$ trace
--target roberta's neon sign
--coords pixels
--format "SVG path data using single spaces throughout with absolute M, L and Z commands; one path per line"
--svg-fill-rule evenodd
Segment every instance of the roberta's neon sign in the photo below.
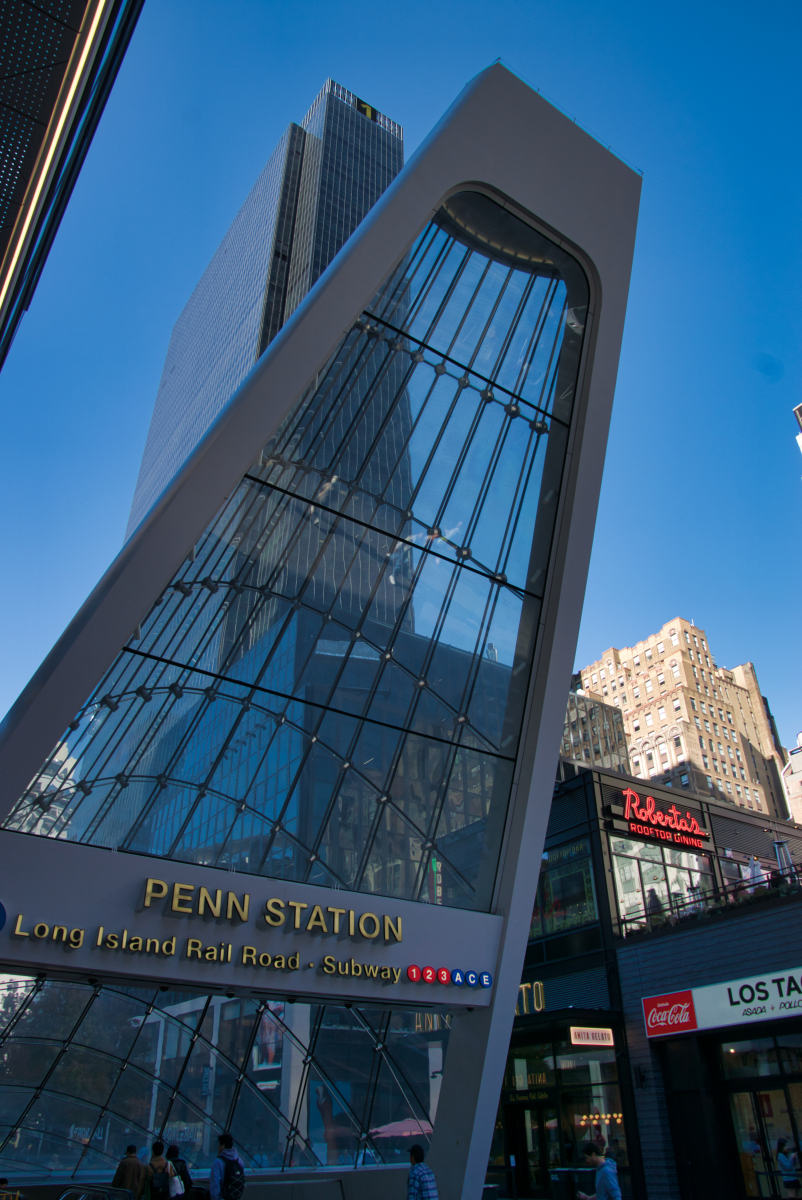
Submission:
M 653 796 L 647 796 L 644 803 L 633 789 L 627 788 L 622 792 L 625 802 L 624 819 L 628 822 L 630 831 L 643 836 L 653 837 L 678 843 L 702 847 L 702 839 L 709 837 L 708 833 L 700 828 L 697 820 L 688 810 L 684 816 L 674 803 L 666 810 L 658 809 Z

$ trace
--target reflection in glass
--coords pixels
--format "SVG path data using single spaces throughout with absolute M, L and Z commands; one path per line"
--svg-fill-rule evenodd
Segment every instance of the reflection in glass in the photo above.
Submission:
M 0 992 L 0 1020 L 18 1016 L 0 1050 L 0 1168 L 7 1175 L 83 1174 L 94 1170 L 109 1173 L 132 1141 L 144 1154 L 154 1137 L 178 1144 L 191 1169 L 205 1171 L 216 1155 L 218 1133 L 231 1128 L 247 1167 L 282 1169 L 305 1166 L 404 1162 L 410 1128 L 423 1144 L 429 1139 L 436 1112 L 450 1022 L 448 1015 L 277 1002 L 146 990 L 6 980 Z M 39 1021 L 44 1012 L 51 1016 L 82 1014 L 81 1024 L 61 1025 L 63 1040 L 41 1040 Z M 100 1034 L 97 1048 L 80 1043 L 93 1029 Z
M 445 203 L 345 338 L 215 517 L 13 810 L 5 826 L 30 833 L 312 883 L 476 910 L 490 906 L 551 551 L 588 303 L 586 279 L 571 256 L 486 196 L 465 191 Z
M 773 1038 L 753 1038 L 745 1040 L 723 1043 L 721 1047 L 722 1066 L 726 1078 L 740 1078 L 752 1076 L 778 1075 L 780 1071 L 777 1052 Z

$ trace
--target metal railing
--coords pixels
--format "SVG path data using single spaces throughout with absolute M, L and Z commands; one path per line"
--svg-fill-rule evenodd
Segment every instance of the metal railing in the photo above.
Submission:
M 660 911 L 645 909 L 619 916 L 622 937 L 682 925 L 717 912 L 727 911 L 736 906 L 746 905 L 775 896 L 785 896 L 802 892 L 802 864 L 794 864 L 784 869 L 774 868 L 763 872 L 761 878 L 739 880 L 720 888 L 713 887 L 707 891 L 698 886 L 696 894 L 681 898 L 670 894 L 667 907 L 661 903 Z

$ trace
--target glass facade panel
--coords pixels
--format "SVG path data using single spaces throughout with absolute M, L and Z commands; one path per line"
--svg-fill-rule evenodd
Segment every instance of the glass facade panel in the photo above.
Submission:
M 490 905 L 549 562 L 588 300 L 587 281 L 573 258 L 481 193 L 464 192 L 446 202 L 247 473 L 74 721 L 5 824 L 35 834 L 336 887 L 478 910 Z M 580 871 L 555 875 L 549 903 L 554 929 L 589 919 L 593 885 Z
M 625 932 L 704 911 L 715 897 L 715 886 L 710 859 L 705 855 L 698 855 L 655 844 L 643 843 L 610 836 L 610 843 L 619 919 Z
M 754 1038 L 746 1040 L 724 1043 L 721 1048 L 722 1064 L 725 1077 L 729 1079 L 756 1076 L 777 1075 L 780 1071 L 778 1055 L 773 1038 Z
M 280 1003 L 154 990 L 145 1000 L 122 989 L 41 981 L 19 988 L 16 980 L 7 981 L 0 1002 L 27 991 L 26 1009 L 5 1039 L 0 1056 L 0 1166 L 18 1178 L 55 1172 L 80 1175 L 100 1169 L 107 1176 L 132 1141 L 143 1155 L 155 1136 L 178 1144 L 191 1169 L 208 1169 L 217 1152 L 217 1135 L 231 1128 L 248 1169 L 405 1162 L 410 1127 L 424 1144 L 432 1133 L 451 1021 L 447 1015 L 353 1007 Z M 59 1041 L 45 1041 L 30 1032 L 44 1012 L 73 1014 L 81 1014 Z M 107 1038 L 104 1051 L 79 1043 L 91 1028 Z
M 573 843 L 544 852 L 530 932 L 530 940 L 590 924 L 598 919 L 595 897 L 592 863 L 590 857 L 590 844 L 588 839 L 581 839 Z

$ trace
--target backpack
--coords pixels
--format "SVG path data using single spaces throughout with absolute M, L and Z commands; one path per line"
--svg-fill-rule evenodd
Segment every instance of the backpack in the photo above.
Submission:
M 170 1176 L 168 1168 L 158 1170 L 154 1168 L 151 1172 L 150 1177 L 150 1192 L 152 1200 L 170 1200 L 170 1193 L 169 1186 Z
M 241 1200 L 245 1185 L 245 1177 L 243 1165 L 238 1159 L 224 1158 L 224 1172 L 221 1184 L 221 1194 L 222 1200 Z

